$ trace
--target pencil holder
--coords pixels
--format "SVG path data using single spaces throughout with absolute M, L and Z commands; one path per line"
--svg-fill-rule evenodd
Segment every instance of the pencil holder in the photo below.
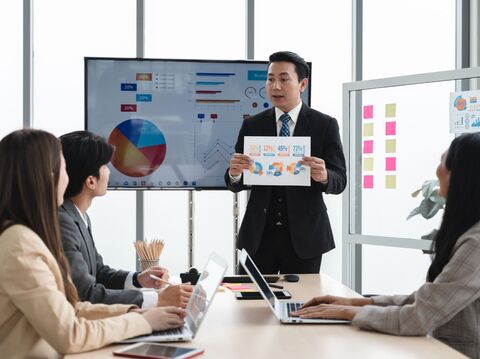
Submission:
M 158 266 L 159 262 L 159 260 L 140 260 L 140 262 L 141 270 L 143 271 L 150 268 L 150 267 L 154 266 Z
M 144 241 L 135 241 L 134 244 L 137 254 L 139 258 L 141 269 L 143 271 L 153 266 L 158 266 L 160 257 L 164 246 L 164 241 L 162 240 L 156 239 L 149 241 L 145 239 Z

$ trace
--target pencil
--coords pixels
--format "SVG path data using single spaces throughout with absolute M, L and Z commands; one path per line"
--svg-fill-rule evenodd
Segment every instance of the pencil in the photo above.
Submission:
M 168 282 L 168 281 L 158 277 L 152 274 L 149 274 L 150 277 L 155 280 L 162 282 L 166 284 L 170 285 L 173 283 Z

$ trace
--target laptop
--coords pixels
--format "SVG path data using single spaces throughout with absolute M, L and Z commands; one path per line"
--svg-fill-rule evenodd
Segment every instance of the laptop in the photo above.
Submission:
M 163 342 L 186 341 L 192 340 L 195 336 L 210 306 L 214 296 L 223 278 L 227 268 L 227 262 L 221 257 L 215 253 L 212 253 L 209 258 L 201 274 L 197 283 L 194 288 L 191 296 L 186 308 L 186 315 L 184 327 L 163 331 L 156 331 L 149 335 L 138 336 L 121 341 L 121 343 L 152 342 Z
M 300 324 L 298 323 L 319 324 L 346 324 L 351 321 L 335 319 L 305 319 L 290 316 L 289 313 L 293 312 L 299 309 L 304 302 L 284 301 L 278 300 L 249 255 L 245 249 L 242 249 L 239 256 L 239 261 L 244 269 L 256 285 L 263 298 L 266 300 L 269 306 L 281 323 L 293 323 Z

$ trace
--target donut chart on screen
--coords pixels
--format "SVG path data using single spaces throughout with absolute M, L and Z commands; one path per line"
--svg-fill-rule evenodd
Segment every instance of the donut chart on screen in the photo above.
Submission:
M 130 119 L 120 123 L 111 133 L 108 139 L 109 143 L 115 146 L 114 154 L 111 162 L 115 169 L 125 175 L 132 177 L 141 177 L 149 175 L 159 168 L 165 159 L 167 148 L 165 137 L 155 124 L 147 120 L 141 119 Z

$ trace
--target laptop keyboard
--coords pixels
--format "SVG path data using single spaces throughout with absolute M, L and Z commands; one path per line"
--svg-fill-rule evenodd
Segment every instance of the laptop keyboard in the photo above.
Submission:
M 184 327 L 175 328 L 175 329 L 160 331 L 156 331 L 151 334 L 155 335 L 169 336 L 172 335 L 179 335 L 185 332 L 185 327 Z
M 300 309 L 303 304 L 302 302 L 288 302 L 287 304 L 286 302 L 287 309 L 287 313 L 290 318 L 291 316 L 291 312 L 294 312 Z

